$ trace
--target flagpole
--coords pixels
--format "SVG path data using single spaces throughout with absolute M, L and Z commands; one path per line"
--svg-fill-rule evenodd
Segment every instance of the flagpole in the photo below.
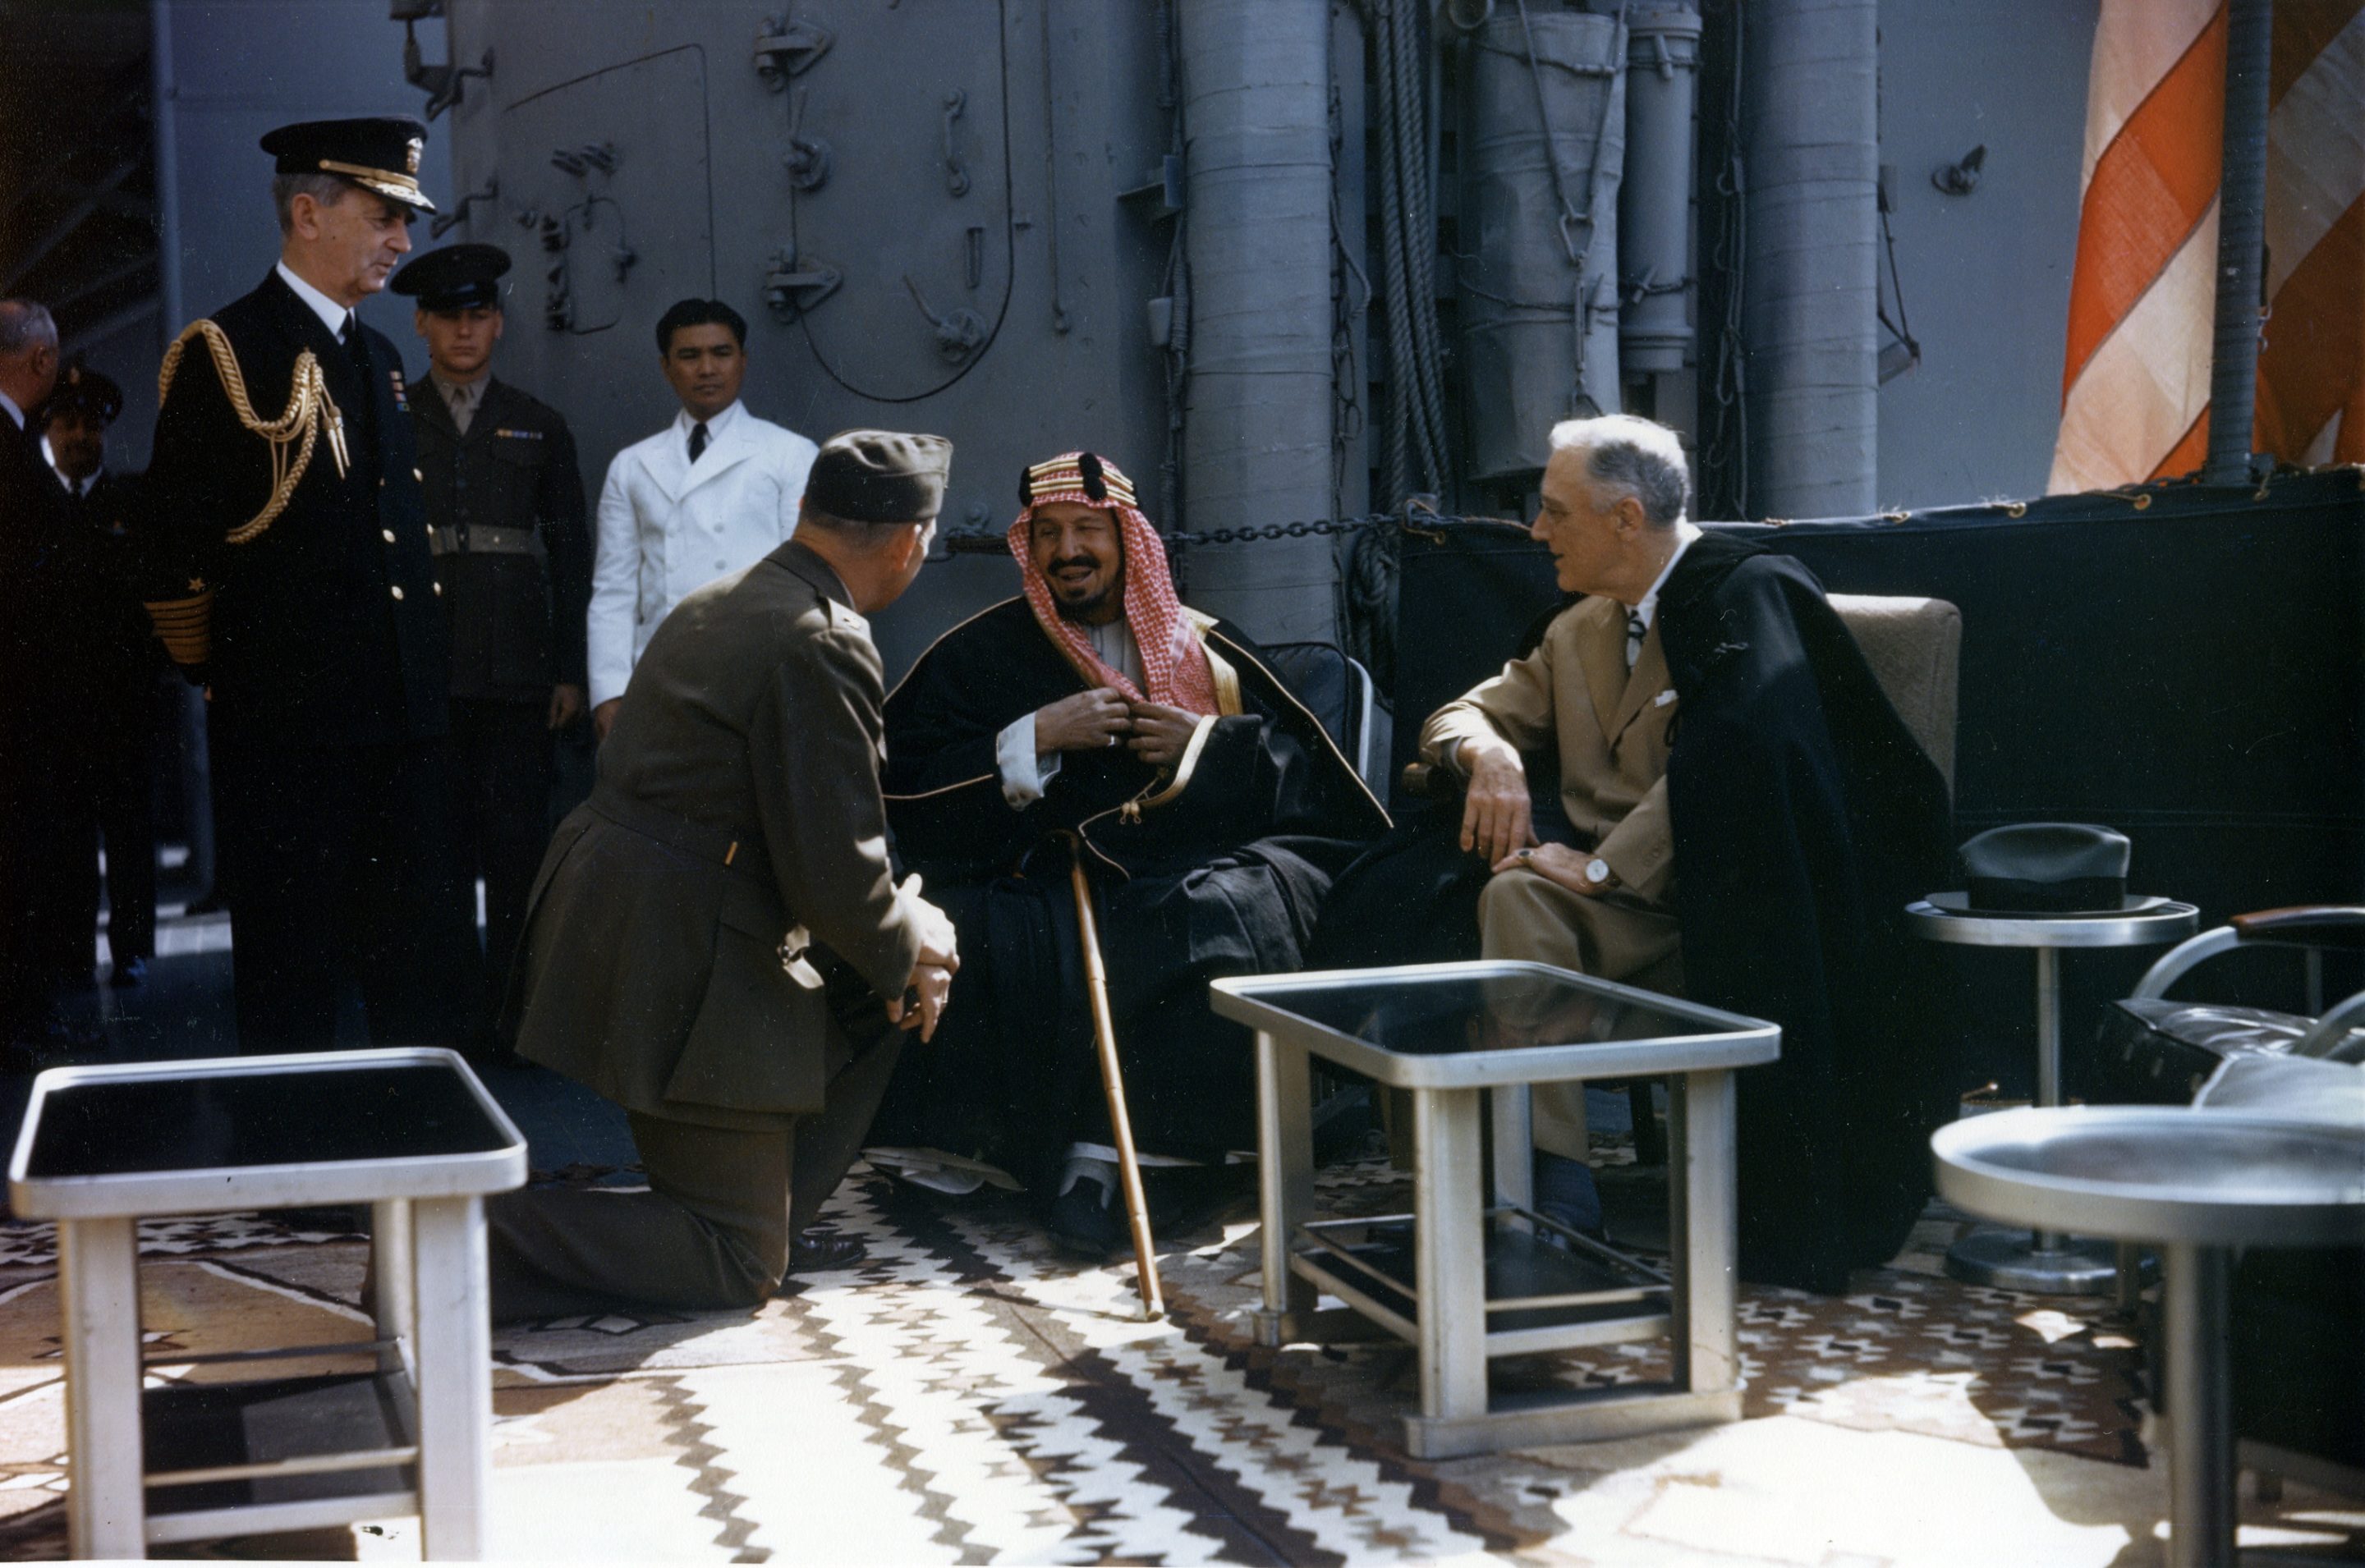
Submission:
M 2209 438 L 2202 480 L 2211 484 L 2236 484 L 2247 481 L 2253 433 L 2262 285 L 2272 0 L 2229 0 Z

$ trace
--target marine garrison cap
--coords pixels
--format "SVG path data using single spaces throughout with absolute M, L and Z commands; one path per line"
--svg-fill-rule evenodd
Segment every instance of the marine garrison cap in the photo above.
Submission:
M 932 521 L 941 508 L 952 452 L 952 442 L 939 435 L 853 429 L 833 436 L 821 447 L 806 479 L 805 502 L 815 510 L 849 522 L 894 524 Z
M 84 414 L 102 426 L 110 424 L 119 416 L 124 403 L 122 389 L 112 378 L 82 364 L 71 364 L 62 371 L 45 408 L 49 418 L 69 411 Z
M 302 122 L 280 127 L 261 138 L 261 150 L 275 156 L 276 174 L 327 174 L 338 176 L 390 199 L 427 212 L 436 210 L 420 188 L 417 177 L 426 136 L 424 124 L 407 116 Z
M 462 243 L 441 248 L 414 258 L 393 274 L 387 286 L 397 295 L 416 296 L 420 308 L 432 311 L 450 311 L 482 307 L 497 307 L 500 302 L 499 278 L 510 269 L 511 258 L 499 247 L 484 243 Z

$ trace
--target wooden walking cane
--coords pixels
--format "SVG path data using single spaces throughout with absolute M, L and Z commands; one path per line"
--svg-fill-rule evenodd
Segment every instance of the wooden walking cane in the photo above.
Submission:
M 1139 1287 L 1147 1319 L 1162 1318 L 1163 1305 L 1146 1200 L 1129 1121 L 1090 887 L 1083 866 L 1082 835 L 1066 830 L 1059 835 L 1067 841 L 1070 853 L 1071 883 L 1079 920 L 1081 944 L 1098 1055 L 1137 1260 Z

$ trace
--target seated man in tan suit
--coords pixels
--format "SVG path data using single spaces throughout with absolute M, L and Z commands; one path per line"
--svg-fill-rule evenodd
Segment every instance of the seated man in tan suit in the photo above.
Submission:
M 1676 995 L 1683 990 L 1679 933 L 1672 898 L 1674 847 L 1667 805 L 1666 765 L 1679 706 L 1656 622 L 1659 589 L 1701 532 L 1683 515 L 1687 493 L 1684 455 L 1674 432 L 1638 418 L 1613 416 L 1557 425 L 1532 534 L 1553 551 L 1560 588 L 1588 596 L 1552 621 L 1534 651 L 1429 718 L 1421 735 L 1422 756 L 1467 778 L 1461 846 L 1484 856 L 1496 873 L 1480 894 L 1479 921 L 1485 958 L 1532 960 Z M 1537 842 L 1530 821 L 1530 789 L 1520 753 L 1557 746 L 1561 801 L 1571 826 L 1589 847 Z M 1582 1090 L 1555 1084 L 1534 1094 L 1537 1143 L 1546 1152 L 1583 1161 L 1586 1137 Z
M 1557 424 L 1531 535 L 1552 551 L 1561 588 L 1584 596 L 1552 621 L 1532 650 L 1429 718 L 1420 736 L 1424 758 L 1466 781 L 1459 845 L 1491 868 L 1476 906 L 1484 956 L 1539 961 L 1772 1020 L 1784 1027 L 1782 1060 L 1743 1074 L 1739 1096 L 1741 1268 L 1752 1280 L 1841 1291 L 1850 1268 L 1888 1259 L 1922 1205 L 1937 1085 L 1934 1056 L 1916 1037 L 1930 1015 L 1901 909 L 1943 875 L 1950 833 L 1945 784 L 1888 700 L 1812 575 L 1794 560 L 1687 521 L 1687 460 L 1672 431 L 1628 415 Z M 1581 1092 L 1536 1092 L 1540 1207 L 1560 1206 L 1579 1226 L 1598 1213 L 1587 1172 Z M 1568 822 L 1539 841 L 1535 814 L 1553 793 Z M 1538 791 L 1529 771 L 1557 768 L 1556 791 Z

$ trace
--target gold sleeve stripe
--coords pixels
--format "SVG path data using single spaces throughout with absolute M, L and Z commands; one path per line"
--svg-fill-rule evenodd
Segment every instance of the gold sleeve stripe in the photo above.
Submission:
M 146 604 L 157 635 L 176 665 L 195 666 L 207 662 L 210 651 L 210 612 L 214 596 L 210 589 L 198 595 L 176 599 L 150 601 Z

